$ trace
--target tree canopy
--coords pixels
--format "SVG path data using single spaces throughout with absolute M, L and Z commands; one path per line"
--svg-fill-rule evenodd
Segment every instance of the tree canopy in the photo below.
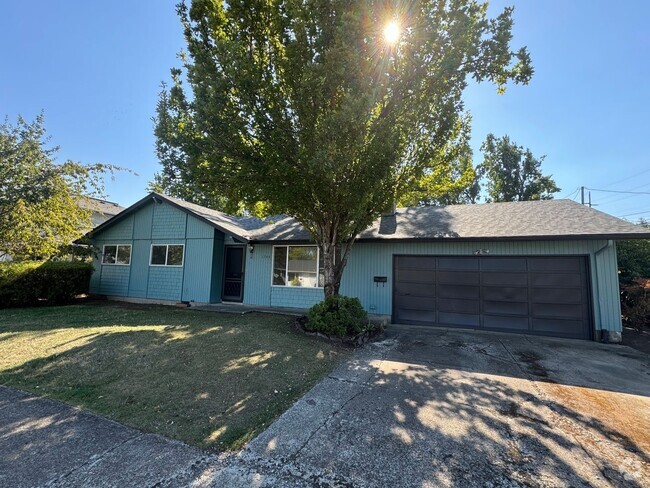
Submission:
M 458 140 L 464 108 L 462 94 L 469 80 L 492 82 L 501 93 L 509 82 L 528 83 L 533 72 L 527 49 L 511 50 L 513 8 L 505 8 L 495 19 L 487 16 L 487 4 L 472 0 L 432 1 L 264 0 L 194 0 L 189 7 L 183 2 L 178 7 L 188 49 L 182 55 L 183 69 L 172 69 L 173 84 L 160 95 L 156 119 L 157 149 L 163 166 L 158 182 L 167 192 L 223 208 L 255 208 L 292 215 L 308 229 L 323 252 L 326 294 L 337 293 L 343 269 L 356 235 L 368 226 L 387 206 L 407 193 L 424 175 L 434 174 L 450 150 L 450 141 Z M 334 250 L 346 243 L 335 262 Z
M 102 164 L 84 165 L 70 160 L 58 165 L 54 160 L 59 147 L 48 147 L 49 140 L 44 127 L 44 117 L 41 113 L 31 124 L 19 116 L 15 126 L 6 119 L 0 127 L 0 256 L 9 255 L 13 258 L 48 258 L 57 252 L 61 246 L 69 244 L 91 228 L 91 212 L 79 206 L 82 195 L 100 195 L 102 189 L 101 178 L 103 172 L 112 168 Z
M 535 158 L 531 151 L 511 141 L 507 135 L 497 139 L 493 134 L 488 134 L 481 148 L 485 159 L 478 168 L 479 175 L 486 180 L 485 186 L 487 194 L 487 201 L 492 202 L 524 201 L 531 200 L 545 200 L 554 198 L 552 194 L 561 190 L 550 176 L 542 175 L 541 165 L 546 156 Z

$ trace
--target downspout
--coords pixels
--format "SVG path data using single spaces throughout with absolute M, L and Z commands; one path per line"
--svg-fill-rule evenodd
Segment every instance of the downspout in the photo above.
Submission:
M 596 290 L 598 301 L 598 315 L 601 327 L 600 332 L 600 337 L 596 338 L 606 342 L 621 342 L 620 332 L 618 335 L 618 339 L 611 336 L 616 335 L 614 331 L 610 331 L 602 328 L 602 323 L 603 321 L 601 309 L 601 302 L 600 283 L 598 269 L 598 256 L 606 250 L 613 248 L 614 244 L 614 240 L 609 239 L 606 244 L 599 249 L 594 254 L 594 267 Z

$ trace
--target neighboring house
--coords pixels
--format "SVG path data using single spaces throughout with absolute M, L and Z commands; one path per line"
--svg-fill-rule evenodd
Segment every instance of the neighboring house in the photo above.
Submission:
M 540 201 L 397 209 L 395 214 L 382 217 L 358 237 L 342 279 L 341 294 L 358 297 L 368 312 L 387 316 L 395 323 L 471 328 L 585 339 L 620 338 L 621 324 L 615 239 L 650 238 L 650 231 L 569 200 Z M 91 293 L 128 299 L 204 303 L 231 301 L 260 306 L 306 308 L 323 299 L 319 252 L 305 229 L 292 218 L 285 217 L 271 223 L 249 217 L 240 218 L 158 194 L 152 193 L 89 233 L 99 251 L 91 284 Z
M 91 211 L 92 228 L 94 228 L 108 220 L 124 210 L 124 207 L 122 207 L 116 203 L 111 202 L 104 200 L 86 196 L 80 198 L 79 203 L 80 207 Z

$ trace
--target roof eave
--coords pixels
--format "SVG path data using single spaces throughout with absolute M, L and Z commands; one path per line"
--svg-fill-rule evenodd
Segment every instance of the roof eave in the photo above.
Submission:
M 533 240 L 556 241 L 585 240 L 637 240 L 650 239 L 650 232 L 646 233 L 638 233 L 630 234 L 626 233 L 610 234 L 584 234 L 562 235 L 543 235 L 521 236 L 483 236 L 461 237 L 450 236 L 434 237 L 402 237 L 398 238 L 382 237 L 375 237 L 357 238 L 355 242 L 407 242 L 411 241 L 424 242 L 456 242 L 463 241 L 467 242 L 490 241 L 529 241 Z M 313 243 L 313 240 L 299 239 L 266 239 L 262 240 L 251 240 L 250 243 L 255 244 L 272 244 L 293 243 L 298 244 Z

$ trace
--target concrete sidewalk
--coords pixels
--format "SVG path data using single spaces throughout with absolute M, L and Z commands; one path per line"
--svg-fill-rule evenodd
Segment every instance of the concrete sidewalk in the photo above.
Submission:
M 219 459 L 182 443 L 152 434 L 147 434 L 93 414 L 56 401 L 37 397 L 16 389 L 0 386 L 0 486 L 14 488 L 47 486 L 56 487 L 112 487 L 187 486 L 207 465 L 218 466 Z

